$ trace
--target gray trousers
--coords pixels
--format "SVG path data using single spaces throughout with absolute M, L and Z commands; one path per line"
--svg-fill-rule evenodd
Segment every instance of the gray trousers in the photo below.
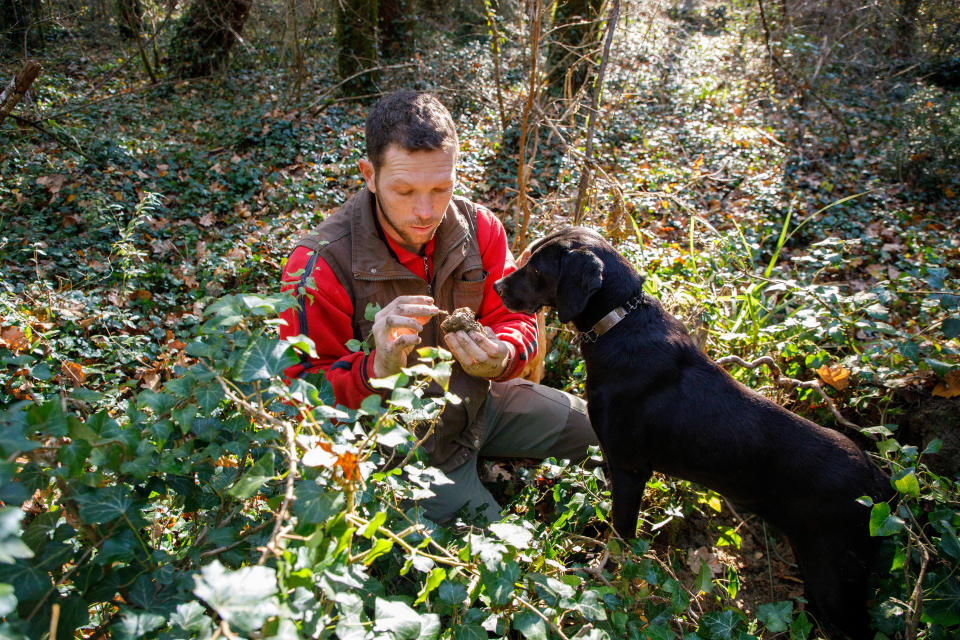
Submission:
M 490 523 L 500 519 L 500 508 L 491 494 L 482 484 L 477 472 L 477 457 L 481 456 L 543 459 L 549 457 L 580 462 L 587 457 L 587 447 L 599 444 L 586 414 L 586 404 L 582 399 L 562 391 L 520 379 L 494 383 L 481 411 L 483 434 L 480 446 L 464 464 L 446 474 L 454 484 L 430 486 L 437 496 L 418 501 L 428 519 L 445 525 L 456 512 L 466 506 L 469 513 L 481 512 Z

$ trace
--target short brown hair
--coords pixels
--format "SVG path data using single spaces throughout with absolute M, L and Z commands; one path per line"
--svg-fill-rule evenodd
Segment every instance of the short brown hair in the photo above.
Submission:
M 420 93 L 410 90 L 402 90 L 381 98 L 373 107 L 366 121 L 365 132 L 367 155 L 375 170 L 380 168 L 383 156 L 390 144 L 396 144 L 407 151 L 428 151 L 458 147 L 458 140 L 453 120 L 449 112 L 434 94 Z

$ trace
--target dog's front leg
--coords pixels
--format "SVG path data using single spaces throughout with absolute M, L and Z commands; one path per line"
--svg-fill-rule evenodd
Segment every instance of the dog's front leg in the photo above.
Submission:
M 650 469 L 633 471 L 615 467 L 611 467 L 612 518 L 614 527 L 619 535 L 626 539 L 635 537 L 638 512 L 646 484 L 652 473 Z

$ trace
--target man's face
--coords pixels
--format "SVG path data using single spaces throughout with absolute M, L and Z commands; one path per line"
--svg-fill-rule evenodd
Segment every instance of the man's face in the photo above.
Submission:
M 369 190 L 377 194 L 380 205 L 377 215 L 384 230 L 391 238 L 412 251 L 419 252 L 434 234 L 452 197 L 456 173 L 456 149 L 424 151 L 408 151 L 393 143 L 388 147 L 378 170 L 366 159 L 360 160 L 360 169 Z

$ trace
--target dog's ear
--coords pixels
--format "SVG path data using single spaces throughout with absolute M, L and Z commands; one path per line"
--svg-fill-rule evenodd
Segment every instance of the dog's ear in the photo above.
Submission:
M 589 298 L 600 288 L 602 281 L 603 263 L 596 255 L 588 250 L 575 250 L 567 253 L 562 257 L 560 277 L 558 281 L 557 300 L 557 309 L 560 322 L 568 322 L 582 313 Z

